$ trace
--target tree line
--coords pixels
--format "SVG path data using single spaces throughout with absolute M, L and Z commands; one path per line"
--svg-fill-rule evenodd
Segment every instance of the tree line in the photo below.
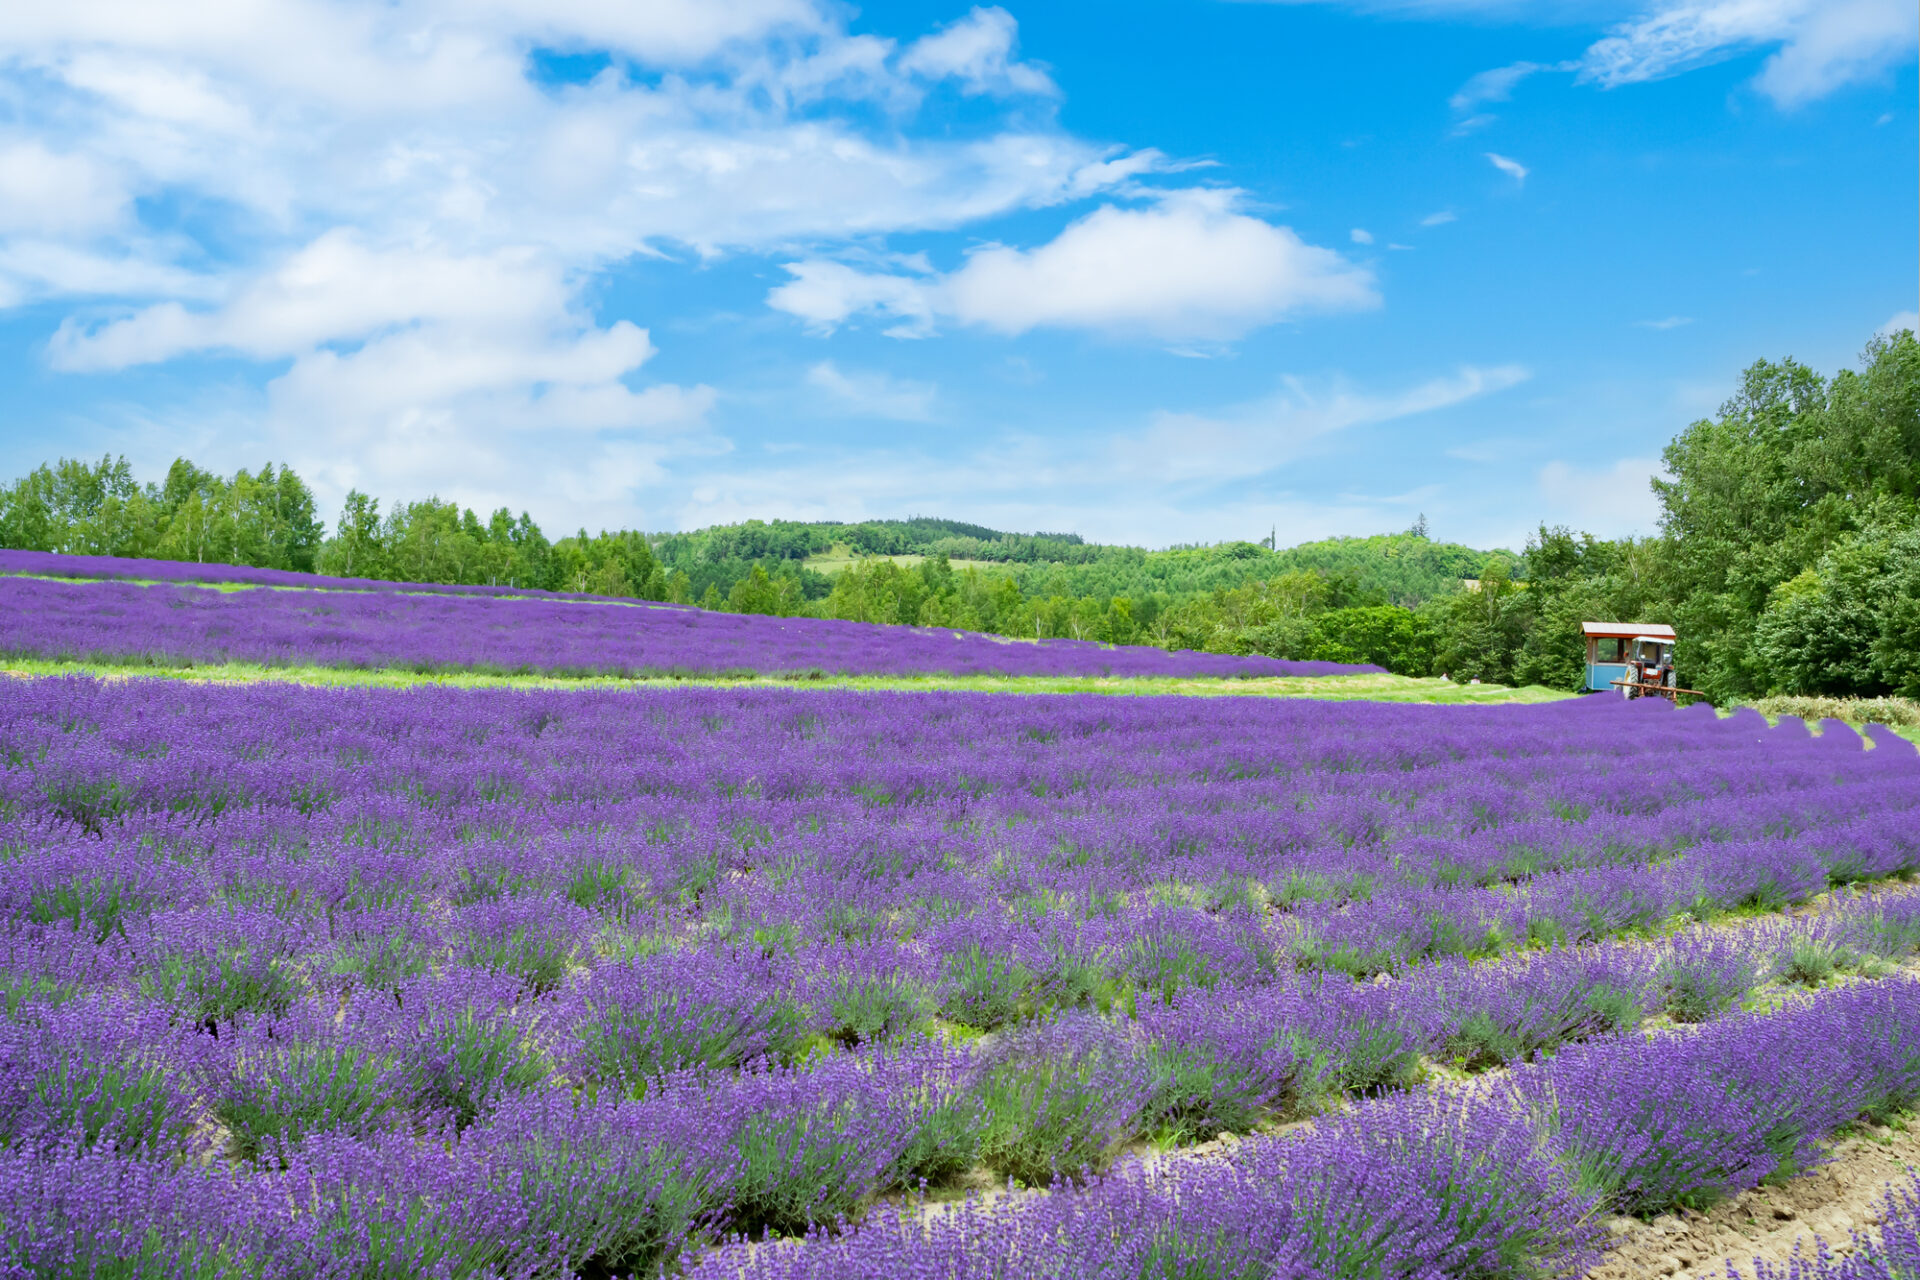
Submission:
M 1792 360 L 1755 362 L 1717 416 L 1692 423 L 1665 448 L 1658 535 L 1610 541 L 1543 522 L 1518 555 L 1432 540 L 1424 518 L 1404 533 L 1331 539 L 1280 550 L 1247 541 L 1155 551 L 1090 543 L 1073 534 L 1019 534 L 934 518 L 851 523 L 754 521 L 685 533 L 579 532 L 552 542 L 526 513 L 479 514 L 436 497 L 388 504 L 353 490 L 329 534 L 305 482 L 284 465 L 220 476 L 178 459 L 161 482 L 137 484 L 125 459 L 45 464 L 0 492 L 0 545 L 46 551 L 252 565 L 349 577 L 587 592 L 749 613 L 809 616 L 1305 659 L 1373 662 L 1399 673 L 1574 689 L 1584 673 L 1583 620 L 1672 623 L 1683 680 L 1721 702 L 1771 693 L 1920 696 L 1920 348 L 1910 330 L 1870 341 L 1857 368 L 1826 377 Z M 852 560 L 830 576 L 806 563 L 830 551 Z

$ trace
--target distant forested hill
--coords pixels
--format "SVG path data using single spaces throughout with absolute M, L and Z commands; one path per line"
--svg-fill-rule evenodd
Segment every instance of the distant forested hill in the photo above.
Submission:
M 791 561 L 807 587 L 807 599 L 826 595 L 826 581 L 816 582 L 805 562 L 836 551 L 860 557 L 924 556 L 979 563 L 1009 575 L 1026 597 L 1178 597 L 1233 588 L 1297 569 L 1344 576 L 1360 591 L 1408 608 L 1458 589 L 1461 579 L 1479 579 L 1493 557 L 1515 564 L 1518 556 L 1432 540 L 1418 532 L 1330 539 L 1275 551 L 1261 544 L 1243 541 L 1151 551 L 1136 547 L 1090 543 L 1073 533 L 1014 533 L 948 520 L 919 517 L 858 523 L 754 521 L 653 538 L 654 553 L 667 571 L 688 573 L 696 600 L 711 583 L 724 594 L 758 562 L 772 574 Z M 846 563 L 841 560 L 820 575 L 825 580 Z

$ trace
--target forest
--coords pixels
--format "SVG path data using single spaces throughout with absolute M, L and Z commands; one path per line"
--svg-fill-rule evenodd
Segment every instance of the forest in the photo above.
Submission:
M 1307 660 L 1375 662 L 1397 673 L 1575 688 L 1583 665 L 1583 619 L 1673 623 L 1684 681 L 1720 702 L 1769 694 L 1920 695 L 1920 344 L 1905 331 L 1871 340 L 1857 367 L 1826 376 L 1791 359 L 1753 363 L 1718 414 L 1685 427 L 1664 450 L 1665 475 L 1652 482 L 1662 512 L 1657 534 L 1610 541 L 1544 519 L 1521 552 L 1479 550 L 1430 538 L 1424 517 L 1404 533 L 1330 539 L 1284 549 L 1253 540 L 1155 550 L 1090 543 L 1072 533 L 1017 533 L 929 517 L 853 523 L 754 521 L 681 533 L 579 531 L 553 541 L 528 515 L 501 508 L 485 517 L 436 497 L 387 503 L 351 490 L 330 532 L 306 483 L 285 465 L 221 476 L 179 458 L 159 481 L 139 482 L 125 458 L 46 463 L 0 490 L 0 547 L 250 565 L 347 577 L 579 591 L 749 613 L 812 616 Z

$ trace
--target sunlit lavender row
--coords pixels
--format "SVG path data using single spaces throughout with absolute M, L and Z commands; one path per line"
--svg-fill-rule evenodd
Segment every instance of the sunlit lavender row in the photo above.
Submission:
M 1317 1113 L 1342 1096 L 1413 1088 L 1431 1063 L 1477 1072 L 1610 1043 L 1648 1019 L 1715 1024 L 1766 983 L 1807 989 L 1880 969 L 1920 947 L 1920 896 L 1873 891 L 1810 918 L 1686 927 L 1686 919 L 1774 909 L 1920 867 L 1920 759 L 1890 735 L 1869 751 L 1852 731 L 1607 701 L 1510 708 L 698 689 L 645 692 L 380 691 L 69 680 L 15 681 L 0 704 L 0 900 L 6 905 L 4 1121 L 16 1215 L 7 1248 L 146 1249 L 111 1224 L 157 1223 L 151 1274 L 216 1274 L 238 1255 L 271 1272 L 330 1258 L 343 1274 L 556 1275 L 697 1260 L 704 1242 L 853 1222 L 879 1197 L 983 1178 L 1054 1184 L 1105 1168 L 1140 1140 L 1180 1144 Z M 792 1263 L 835 1275 L 837 1249 L 878 1249 L 871 1274 L 914 1274 L 878 1226 Z M 1204 1209 L 1211 1201 L 1129 1173 L 1109 1193 Z M 1054 1204 L 1096 1237 L 1120 1203 L 1062 1195 Z M 1046 1221 L 988 1232 L 1027 1270 Z M 932 1274 L 998 1274 L 973 1267 L 944 1235 Z M 1332 1126 L 1328 1169 L 1360 1138 Z
M 577 676 L 854 675 L 1161 676 L 1186 677 L 1321 676 L 1378 672 L 1380 667 L 1104 645 L 1072 640 L 1013 641 L 972 632 L 712 612 L 671 606 L 529 597 L 481 598 L 395 592 L 242 590 L 105 581 L 81 583 L 0 574 L 0 656 L 168 665 L 230 663 Z

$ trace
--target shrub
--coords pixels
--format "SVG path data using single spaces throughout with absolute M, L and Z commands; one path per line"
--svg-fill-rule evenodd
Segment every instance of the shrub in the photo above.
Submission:
M 730 1069 L 758 1060 L 791 1061 L 799 1055 L 807 1034 L 804 1018 L 792 998 L 763 970 L 740 958 L 691 953 L 664 953 L 598 969 L 577 995 L 571 1016 L 578 1026 L 574 1068 L 588 1080 L 609 1083 L 636 1097 L 666 1076 L 680 1071 Z
M 1051 1021 L 1008 1033 L 986 1065 L 979 1088 L 990 1118 L 981 1156 L 996 1171 L 1030 1185 L 1105 1169 L 1121 1142 L 1135 1135 L 1152 1083 L 1137 1045 L 1113 1025 L 1089 1014 L 1064 1014 Z

